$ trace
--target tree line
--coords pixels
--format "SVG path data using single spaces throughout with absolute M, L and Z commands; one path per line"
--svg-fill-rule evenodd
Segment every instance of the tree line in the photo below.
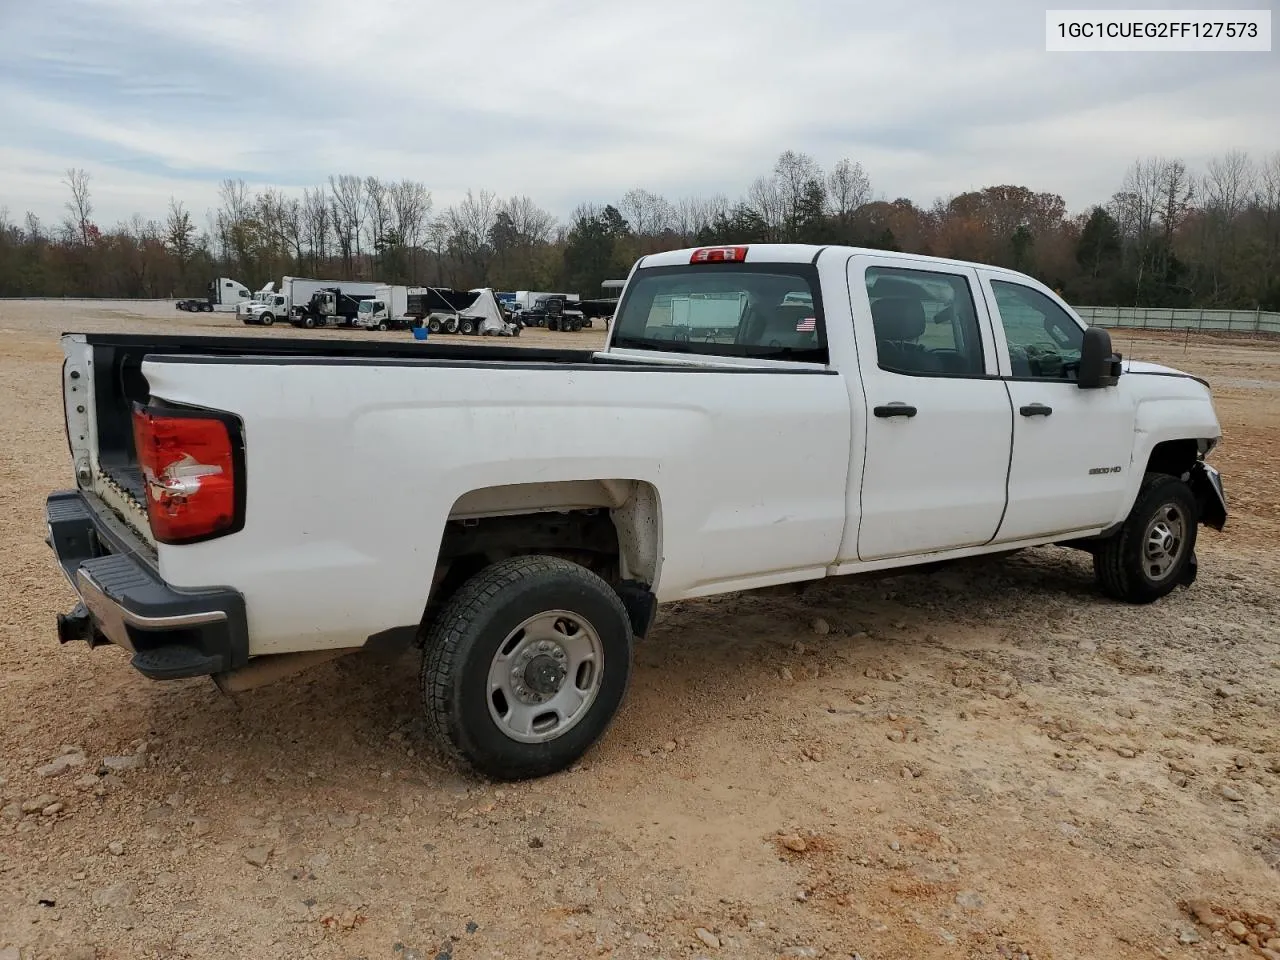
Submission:
M 877 197 L 863 165 L 844 158 L 827 170 L 807 154 L 787 151 L 734 202 L 722 195 L 669 199 L 639 187 L 607 204 L 583 204 L 562 222 L 527 196 L 501 197 L 482 189 L 439 211 L 423 182 L 342 175 L 293 196 L 271 186 L 255 192 L 242 180 L 223 180 L 217 205 L 198 225 L 191 211 L 175 197 L 162 220 L 137 215 L 104 230 L 94 219 L 92 177 L 80 168 L 65 171 L 66 215 L 59 224 L 47 224 L 30 211 L 18 222 L 0 207 L 0 296 L 170 297 L 200 294 L 212 276 L 233 276 L 255 290 L 271 279 L 292 275 L 503 289 L 565 289 L 596 297 L 603 280 L 623 276 L 639 255 L 689 245 L 765 242 L 833 243 L 934 255 L 1001 265 L 1029 273 L 1080 304 L 1280 310 L 1280 150 L 1260 160 L 1235 150 L 1194 171 L 1179 159 L 1145 158 L 1134 162 L 1109 200 L 1073 216 L 1061 196 L 1014 185 L 991 186 L 919 206 L 910 199 Z

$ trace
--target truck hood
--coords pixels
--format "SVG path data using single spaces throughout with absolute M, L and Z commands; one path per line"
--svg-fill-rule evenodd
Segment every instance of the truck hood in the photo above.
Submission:
M 1129 359 L 1125 359 L 1123 366 L 1124 374 L 1141 374 L 1187 378 L 1198 382 L 1208 387 L 1209 383 L 1202 378 L 1174 368 L 1151 362 Z

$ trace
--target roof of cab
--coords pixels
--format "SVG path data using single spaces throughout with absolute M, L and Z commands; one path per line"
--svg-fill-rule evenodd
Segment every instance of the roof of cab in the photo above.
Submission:
M 973 261 L 965 261 L 912 253 L 838 245 L 761 243 L 707 245 L 661 252 L 642 257 L 636 264 L 636 269 L 667 266 L 688 265 L 695 250 L 719 247 L 746 246 L 747 252 L 744 262 L 789 263 L 814 263 L 822 252 L 847 256 L 862 255 L 876 256 L 916 263 L 970 267 L 1001 273 L 1012 277 L 1033 279 L 1024 274 L 1000 266 Z

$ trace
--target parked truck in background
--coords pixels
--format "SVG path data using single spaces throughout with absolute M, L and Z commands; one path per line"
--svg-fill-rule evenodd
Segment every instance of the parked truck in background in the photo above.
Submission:
M 204 298 L 190 298 L 178 300 L 175 304 L 176 309 L 191 312 L 235 312 L 239 304 L 252 300 L 252 296 L 245 285 L 230 278 L 220 277 L 210 281 L 207 288 L 208 292 Z
M 384 285 L 378 287 L 372 298 L 362 301 L 358 307 L 355 325 L 363 328 L 384 331 L 420 325 L 431 312 L 427 288 L 422 286 Z
M 58 638 L 120 645 L 140 672 L 155 679 L 210 676 L 225 690 L 247 689 L 333 656 L 421 647 L 421 705 L 439 742 L 490 778 L 536 777 L 569 767 L 606 731 L 628 688 L 634 642 L 650 629 L 656 604 L 838 576 L 930 569 L 965 558 L 1057 544 L 1087 553 L 1102 595 L 1127 603 L 1148 604 L 1196 580 L 1199 527 L 1223 529 L 1228 513 L 1219 473 L 1206 460 L 1222 435 L 1207 382 L 1169 367 L 1118 357 L 1106 330 L 1087 326 L 1051 288 L 1015 270 L 917 255 L 835 246 L 765 244 L 680 250 L 642 257 L 633 268 L 601 351 L 444 344 L 77 333 L 62 337 L 64 407 L 74 487 L 47 498 L 48 541 L 81 603 L 58 621 Z M 685 336 L 678 302 L 709 299 L 738 304 L 735 324 L 720 314 L 702 337 Z M 358 496 L 402 479 L 423 496 Z M 1070 604 L 1097 602 L 1072 586 Z
M 294 301 L 290 315 L 290 322 L 296 327 L 308 327 L 338 325 L 349 326 L 357 319 L 360 302 L 373 298 L 382 284 L 355 282 L 323 287 L 311 293 L 306 301 Z
M 364 284 L 347 284 L 340 280 L 330 280 L 284 276 L 278 291 L 274 289 L 274 282 L 269 283 L 255 295 L 253 301 L 242 305 L 237 312 L 242 322 L 248 325 L 270 326 L 279 321 L 289 320 L 294 311 L 295 305 L 307 305 L 315 293 L 321 290 L 334 287 L 347 288 Z

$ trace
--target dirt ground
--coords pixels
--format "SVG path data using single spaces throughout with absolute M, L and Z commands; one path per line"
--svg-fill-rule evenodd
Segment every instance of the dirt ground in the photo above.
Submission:
M 737 595 L 663 608 L 655 632 L 640 646 L 634 683 L 615 727 L 573 772 L 500 790 L 442 762 L 426 737 L 418 705 L 416 655 L 388 667 L 351 658 L 231 700 L 208 681 L 151 682 L 134 673 L 119 650 L 57 645 L 53 618 L 74 601 L 42 538 L 45 493 L 71 484 L 60 406 L 60 330 L 246 332 L 227 317 L 179 314 L 166 304 L 0 303 L 0 960 L 183 958 L 454 960 L 476 957 L 817 957 L 842 959 L 1264 957 L 1280 914 L 1280 348 L 1270 344 L 1116 335 L 1122 351 L 1203 374 L 1213 383 L 1226 438 L 1212 459 L 1223 471 L 1233 513 L 1225 533 L 1202 532 L 1199 583 L 1145 609 L 1102 600 L 1083 554 L 1049 548 L 924 576 L 822 583 L 800 595 Z M 602 335 L 531 332 L 517 343 L 599 343 Z M 259 335 L 288 338 L 304 332 L 275 328 Z

